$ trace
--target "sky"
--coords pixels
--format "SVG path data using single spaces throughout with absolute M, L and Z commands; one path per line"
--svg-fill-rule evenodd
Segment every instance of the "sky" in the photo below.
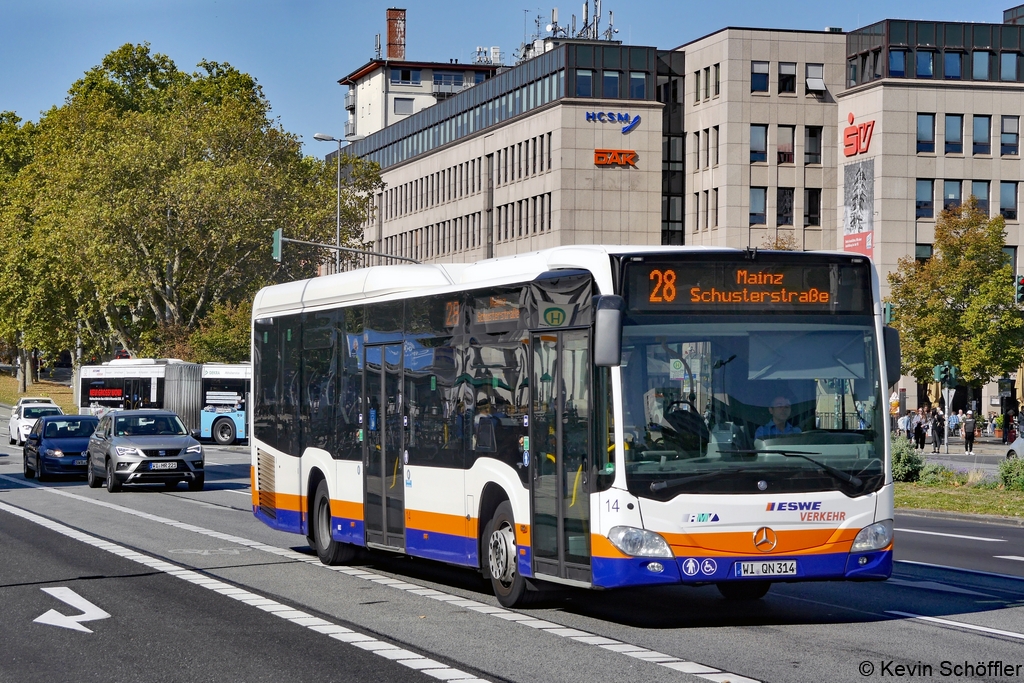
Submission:
M 152 51 L 170 56 L 179 69 L 192 71 L 200 60 L 227 62 L 257 79 L 284 129 L 301 137 L 306 153 L 323 157 L 333 146 L 312 140 L 317 131 L 342 138 L 345 88 L 336 81 L 373 58 L 376 33 L 386 46 L 386 8 L 396 6 L 407 9 L 407 60 L 471 63 L 476 46 L 499 46 L 510 65 L 518 46 L 536 31 L 535 20 L 540 14 L 542 31 L 551 19 L 551 7 L 558 6 L 560 24 L 567 25 L 575 12 L 579 26 L 583 2 L 536 5 L 537 0 L 465 0 L 385 2 L 367 0 L 0 0 L 0 111 L 13 111 L 24 120 L 38 121 L 41 113 L 62 103 L 71 85 L 108 53 L 126 43 L 149 43 Z M 727 26 L 821 30 L 830 25 L 850 30 L 887 18 L 1002 23 L 1002 11 L 1015 1 L 966 3 L 952 0 L 903 0 L 896 15 L 887 1 L 861 0 L 842 4 L 817 0 L 721 0 L 708 12 L 702 2 L 675 0 L 603 0 L 601 30 L 608 26 L 608 10 L 614 11 L 614 25 L 623 43 L 671 49 Z

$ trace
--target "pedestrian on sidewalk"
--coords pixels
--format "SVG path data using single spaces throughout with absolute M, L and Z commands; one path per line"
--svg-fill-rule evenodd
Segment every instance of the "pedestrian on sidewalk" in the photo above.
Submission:
M 955 413 L 951 413 L 948 418 L 949 430 L 949 434 L 954 437 L 957 433 L 957 428 L 960 422 L 959 416 Z
M 936 409 L 932 414 L 930 428 L 933 453 L 939 453 L 939 448 L 942 443 L 942 433 L 944 425 L 944 419 L 941 410 Z
M 968 410 L 967 414 L 962 426 L 964 437 L 965 454 L 969 455 L 973 455 L 973 448 L 975 436 L 976 421 L 973 415 L 973 411 Z
M 914 436 L 915 447 L 923 451 L 925 447 L 927 424 L 923 414 L 923 409 L 918 408 L 918 413 L 914 418 L 913 426 Z

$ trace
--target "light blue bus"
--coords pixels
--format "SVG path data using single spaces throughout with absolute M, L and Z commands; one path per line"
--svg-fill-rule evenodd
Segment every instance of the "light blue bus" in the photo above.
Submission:
M 189 430 L 198 430 L 200 438 L 212 440 L 219 445 L 229 445 L 248 438 L 246 410 L 251 389 L 252 369 L 249 363 L 238 364 L 212 363 L 202 364 L 178 362 L 167 366 L 166 377 L 163 386 L 163 408 L 176 411 Z

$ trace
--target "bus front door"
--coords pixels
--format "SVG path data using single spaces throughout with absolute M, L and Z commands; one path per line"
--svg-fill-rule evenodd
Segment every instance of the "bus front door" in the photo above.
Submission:
M 531 531 L 532 553 L 535 573 L 589 584 L 591 579 L 590 518 L 590 472 L 591 408 L 590 391 L 591 375 L 587 331 L 553 331 L 533 335 L 532 347 L 530 443 L 533 454 L 531 461 Z
M 365 439 L 364 460 L 364 523 L 367 543 L 391 548 L 405 549 L 404 504 L 404 424 L 406 413 L 402 392 L 403 357 L 401 344 L 365 347 L 364 380 L 365 393 L 364 410 Z

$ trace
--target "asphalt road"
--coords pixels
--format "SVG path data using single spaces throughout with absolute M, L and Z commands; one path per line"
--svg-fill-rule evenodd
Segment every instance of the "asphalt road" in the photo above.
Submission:
M 899 514 L 897 518 L 897 564 L 893 580 L 882 583 L 776 584 L 765 599 L 752 603 L 725 602 L 714 587 L 560 592 L 533 609 L 502 610 L 475 572 L 434 563 L 381 554 L 365 554 L 349 567 L 329 568 L 320 565 L 301 537 L 272 531 L 251 516 L 248 455 L 244 448 L 209 448 L 206 491 L 139 488 L 113 495 L 78 481 L 26 482 L 21 474 L 20 449 L 0 445 L 0 631 L 7 641 L 0 650 L 0 680 L 30 680 L 23 673 L 48 672 L 52 679 L 117 680 L 134 666 L 153 665 L 133 680 L 270 680 L 408 680 L 419 666 L 430 680 L 549 681 L 859 681 L 897 677 L 898 665 L 932 667 L 917 679 L 1024 681 L 1024 561 L 1005 558 L 1024 555 L 1024 529 L 1017 526 Z M 51 608 L 70 616 L 82 613 L 40 589 L 67 586 L 112 616 L 82 623 L 92 634 L 32 621 Z M 1014 676 L 993 675 L 989 661 L 1022 666 Z M 164 647 L 165 638 L 176 644 L 147 658 L 142 644 Z M 987 664 L 984 671 L 956 671 L 966 662 Z M 347 628 L 329 636 L 312 629 Z M 183 664 L 193 654 L 198 665 Z

